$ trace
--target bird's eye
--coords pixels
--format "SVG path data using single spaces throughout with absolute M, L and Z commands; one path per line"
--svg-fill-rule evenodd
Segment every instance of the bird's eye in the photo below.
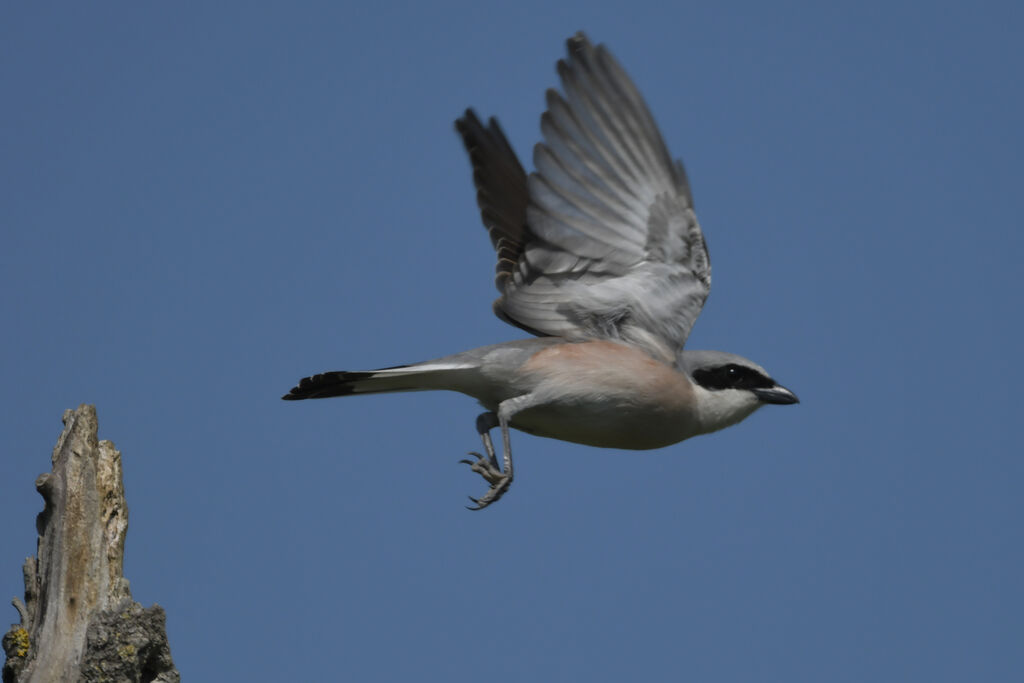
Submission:
M 714 368 L 697 370 L 693 374 L 694 380 L 703 387 L 710 390 L 733 389 L 750 389 L 773 386 L 773 380 L 754 369 L 734 364 L 729 364 Z

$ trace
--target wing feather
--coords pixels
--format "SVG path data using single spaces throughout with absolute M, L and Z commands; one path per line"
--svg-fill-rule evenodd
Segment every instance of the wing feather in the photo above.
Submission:
M 541 117 L 542 142 L 533 149 L 536 171 L 527 177 L 495 120 L 485 128 L 471 110 L 456 124 L 471 155 L 482 218 L 498 254 L 497 285 L 502 295 L 494 304 L 498 316 L 535 334 L 580 339 L 613 339 L 640 346 L 652 354 L 674 363 L 710 290 L 710 264 L 704 238 L 694 212 L 689 184 L 682 162 L 672 160 L 656 124 L 636 86 L 604 46 L 593 46 L 581 32 L 568 40 L 568 57 L 556 64 L 564 95 L 552 89 L 546 93 L 547 110 Z

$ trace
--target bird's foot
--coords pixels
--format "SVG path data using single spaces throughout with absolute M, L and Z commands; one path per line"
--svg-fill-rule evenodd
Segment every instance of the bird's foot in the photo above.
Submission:
M 511 473 L 502 472 L 492 451 L 485 456 L 474 451 L 468 454 L 474 456 L 476 460 L 463 459 L 459 462 L 470 465 L 472 470 L 482 476 L 490 485 L 488 491 L 478 499 L 471 496 L 469 498 L 475 505 L 466 507 L 471 510 L 480 510 L 500 499 L 507 491 L 512 483 L 513 477 Z

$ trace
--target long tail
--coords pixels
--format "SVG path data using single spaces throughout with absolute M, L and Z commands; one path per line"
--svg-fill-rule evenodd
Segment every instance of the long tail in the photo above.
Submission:
M 428 363 L 400 366 L 369 371 L 331 371 L 304 378 L 284 396 L 282 400 L 298 400 L 374 393 L 415 391 L 441 389 L 455 389 L 452 385 L 452 376 L 467 367 L 449 363 Z

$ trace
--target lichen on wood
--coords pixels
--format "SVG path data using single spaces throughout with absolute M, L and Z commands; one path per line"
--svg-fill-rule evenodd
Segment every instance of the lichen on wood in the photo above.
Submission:
M 157 605 L 145 608 L 132 600 L 128 581 L 123 576 L 123 553 L 128 521 L 121 466 L 121 455 L 110 441 L 99 441 L 95 407 L 86 404 L 64 413 L 64 428 L 52 455 L 52 471 L 39 476 L 35 484 L 46 505 L 35 521 L 39 536 L 36 556 L 27 558 L 24 564 L 25 600 L 13 600 L 21 622 L 12 626 L 1 641 L 7 658 L 3 670 L 3 683 L 50 683 L 54 681 L 98 681 L 176 683 L 181 679 L 174 667 L 166 637 L 164 610 Z

